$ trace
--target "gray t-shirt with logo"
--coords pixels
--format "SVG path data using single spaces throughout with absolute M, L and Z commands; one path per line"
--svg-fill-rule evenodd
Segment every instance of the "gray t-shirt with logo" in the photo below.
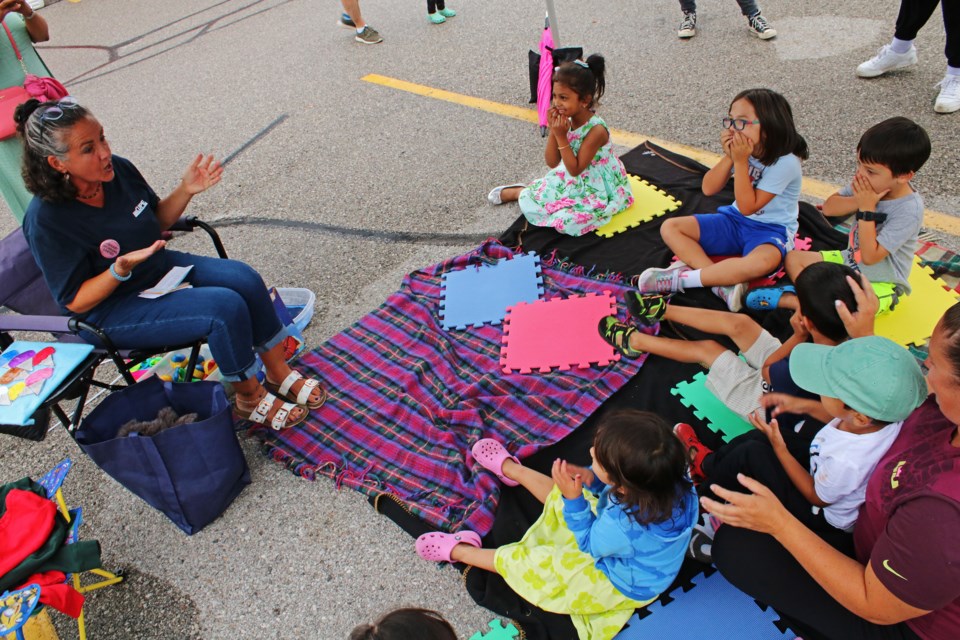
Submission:
M 922 198 L 917 191 L 900 198 L 879 201 L 875 210 L 888 216 L 885 222 L 877 224 L 877 242 L 889 253 L 884 259 L 872 265 L 863 264 L 860 253 L 859 222 L 855 221 L 850 233 L 845 257 L 850 265 L 864 273 L 871 282 L 891 282 L 902 286 L 908 294 L 910 290 L 908 279 L 917 245 L 917 239 L 923 220 L 924 206 Z M 846 186 L 839 191 L 839 195 L 846 197 L 853 196 L 852 186 Z

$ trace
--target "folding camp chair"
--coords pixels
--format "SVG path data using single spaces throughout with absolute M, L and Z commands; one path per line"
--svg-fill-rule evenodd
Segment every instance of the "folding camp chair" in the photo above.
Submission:
M 0 637 L 7 637 L 13 633 L 18 640 L 24 640 L 23 628 L 31 617 L 39 613 L 43 608 L 39 601 L 42 588 L 35 583 L 17 590 L 0 594 Z M 72 544 L 78 540 L 78 530 L 82 520 L 82 509 L 78 507 L 73 509 L 68 508 L 61 489 L 64 480 L 72 464 L 71 459 L 65 459 L 37 481 L 46 490 L 47 498 L 56 502 L 60 512 L 71 526 L 64 544 Z M 81 594 L 122 582 L 125 577 L 122 572 L 115 573 L 98 568 L 88 571 L 100 578 L 95 582 L 83 585 L 78 574 L 67 576 L 67 581 Z M 78 620 L 79 640 L 86 640 L 84 613 L 81 608 Z
M 203 341 L 186 344 L 172 344 L 150 349 L 117 349 L 106 334 L 90 322 L 63 315 L 48 288 L 20 228 L 0 241 L 0 304 L 16 314 L 0 314 L 0 349 L 4 349 L 13 341 L 10 332 L 23 331 L 49 333 L 59 342 L 85 342 L 80 336 L 81 331 L 96 335 L 100 343 L 45 400 L 33 415 L 34 424 L 26 427 L 18 425 L 0 425 L 0 432 L 38 441 L 46 436 L 50 411 L 71 433 L 78 426 L 91 386 L 113 391 L 136 382 L 130 370 L 154 355 L 176 350 L 191 349 L 185 375 L 192 378 Z M 183 216 L 170 230 L 191 232 L 198 227 L 208 233 L 219 256 L 226 259 L 227 255 L 217 232 L 209 225 L 192 216 Z M 105 383 L 95 378 L 96 368 L 108 361 L 114 363 L 122 378 L 124 384 Z M 69 416 L 60 404 L 68 399 L 78 401 Z

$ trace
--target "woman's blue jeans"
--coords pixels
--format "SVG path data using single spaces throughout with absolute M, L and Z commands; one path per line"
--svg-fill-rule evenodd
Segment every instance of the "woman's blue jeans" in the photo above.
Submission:
M 226 381 L 240 381 L 255 376 L 259 366 L 254 353 L 268 351 L 290 334 L 279 320 L 262 278 L 251 266 L 239 261 L 201 256 L 166 250 L 168 267 L 194 265 L 186 279 L 194 287 L 173 292 L 156 299 L 143 299 L 134 294 L 116 298 L 109 298 L 87 314 L 86 318 L 103 329 L 119 349 L 145 349 L 181 344 L 207 339 L 211 353 Z M 86 339 L 96 344 L 95 336 L 85 335 Z

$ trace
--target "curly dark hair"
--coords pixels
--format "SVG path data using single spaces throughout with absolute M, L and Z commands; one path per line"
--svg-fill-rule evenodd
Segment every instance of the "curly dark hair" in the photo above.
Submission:
M 687 474 L 687 460 L 682 444 L 665 421 L 653 413 L 630 409 L 611 412 L 601 419 L 594 440 L 594 458 L 607 473 L 612 484 L 617 487 L 617 499 L 627 513 L 642 526 L 669 520 L 692 486 Z
M 28 191 L 48 202 L 69 202 L 77 196 L 77 190 L 66 175 L 55 170 L 48 162 L 48 156 L 54 156 L 62 159 L 68 151 L 68 146 L 65 140 L 65 132 L 72 128 L 77 122 L 91 115 L 90 111 L 78 104 L 73 104 L 68 107 L 61 107 L 59 101 L 41 102 L 35 99 L 30 99 L 17 107 L 14 117 L 23 146 L 22 176 Z M 56 119 L 43 118 L 49 109 L 54 107 L 60 108 L 62 115 Z

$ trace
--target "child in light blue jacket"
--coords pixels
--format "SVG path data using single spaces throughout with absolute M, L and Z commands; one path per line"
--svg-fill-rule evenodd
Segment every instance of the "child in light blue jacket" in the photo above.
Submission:
M 696 496 L 686 471 L 687 461 L 681 443 L 663 420 L 651 413 L 627 410 L 613 412 L 600 421 L 591 452 L 593 464 L 587 469 L 556 459 L 550 477 L 522 465 L 497 441 L 483 438 L 472 447 L 473 457 L 480 466 L 496 474 L 508 486 L 522 485 L 545 504 L 543 514 L 518 543 L 483 550 L 479 536 L 471 531 L 429 533 L 418 538 L 416 548 L 423 558 L 436 561 L 459 562 L 500 573 L 515 592 L 544 610 L 571 615 L 580 638 L 613 638 L 636 609 L 649 603 L 670 585 L 679 571 L 698 512 Z

